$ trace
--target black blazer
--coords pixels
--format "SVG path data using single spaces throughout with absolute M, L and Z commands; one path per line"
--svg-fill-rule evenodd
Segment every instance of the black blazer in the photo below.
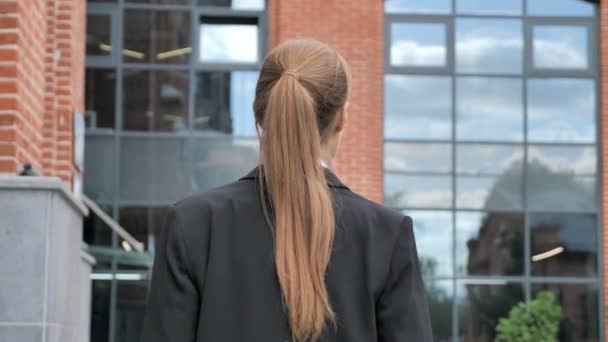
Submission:
M 273 237 L 263 213 L 256 180 L 256 169 L 236 182 L 183 200 L 170 207 L 164 227 L 159 236 L 141 342 L 245 342 L 283 342 L 291 340 L 273 260 Z M 335 241 L 326 277 L 327 290 L 337 319 L 337 328 L 327 325 L 320 341 L 348 342 L 397 341 L 427 342 L 432 340 L 428 310 L 416 252 L 411 219 L 368 200 L 352 192 L 330 171 L 326 169 L 326 177 L 336 204 L 336 228 Z

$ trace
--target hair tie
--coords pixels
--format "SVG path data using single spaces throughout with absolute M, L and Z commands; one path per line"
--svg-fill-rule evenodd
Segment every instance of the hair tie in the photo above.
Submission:
M 288 76 L 292 77 L 297 81 L 299 81 L 299 76 L 294 72 L 290 71 L 287 71 L 283 72 L 281 76 L 283 77 L 284 76 Z

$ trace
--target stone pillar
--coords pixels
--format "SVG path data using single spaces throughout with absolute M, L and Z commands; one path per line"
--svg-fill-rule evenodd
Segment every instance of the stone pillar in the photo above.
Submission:
M 59 178 L 0 176 L 0 250 L 2 254 L 0 260 L 0 341 L 37 342 L 73 342 L 88 341 L 88 323 L 90 319 L 90 292 L 91 282 L 89 276 L 93 259 L 82 253 L 82 221 L 89 211 L 66 190 Z M 81 331 L 86 328 L 86 335 Z

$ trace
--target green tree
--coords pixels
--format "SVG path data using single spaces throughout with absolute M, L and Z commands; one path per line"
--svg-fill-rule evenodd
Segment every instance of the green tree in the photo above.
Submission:
M 556 302 L 554 294 L 547 291 L 542 291 L 537 295 L 535 299 L 528 304 L 520 303 L 511 309 L 508 318 L 501 319 L 496 329 L 497 335 L 495 342 L 556 342 L 561 314 L 561 308 Z

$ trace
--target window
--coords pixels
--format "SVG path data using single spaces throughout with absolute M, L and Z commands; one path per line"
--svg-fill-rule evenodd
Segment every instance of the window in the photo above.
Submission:
M 183 197 L 237 180 L 258 164 L 259 152 L 256 127 L 252 106 L 262 56 L 265 52 L 265 0 L 88 0 L 87 65 L 85 85 L 86 145 L 84 192 L 146 247 L 144 254 L 133 251 L 129 244 L 98 221 L 86 222 L 85 235 L 91 251 L 98 261 L 93 272 L 93 302 L 92 339 L 97 342 L 134 342 L 139 340 L 152 259 L 155 247 L 156 235 L 162 225 L 168 206 Z
M 601 335 L 598 312 L 600 287 L 598 242 L 601 225 L 599 218 L 598 128 L 597 31 L 596 5 L 582 0 L 515 0 L 493 1 L 471 0 L 385 0 L 384 151 L 384 203 L 412 217 L 417 245 L 436 341 L 493 341 L 498 320 L 506 316 L 515 304 L 531 300 L 539 290 L 555 292 L 562 307 L 563 318 L 560 324 L 560 340 L 595 341 Z

